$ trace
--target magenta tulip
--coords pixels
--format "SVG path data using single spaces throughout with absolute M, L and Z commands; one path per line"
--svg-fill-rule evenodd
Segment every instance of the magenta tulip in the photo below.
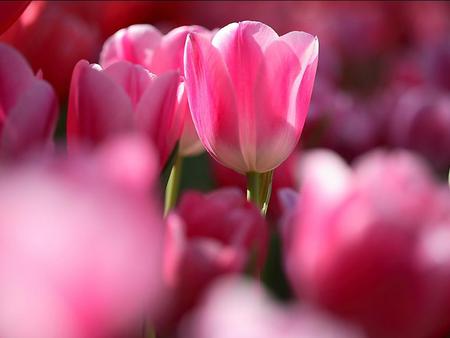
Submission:
M 58 115 L 58 104 L 53 88 L 39 76 L 35 76 L 24 58 L 13 48 L 0 43 L 0 157 L 15 157 L 37 148 L 44 149 L 51 145 L 53 133 Z
M 186 38 L 189 33 L 199 33 L 209 39 L 211 38 L 213 33 L 202 27 L 198 26 L 184 26 L 176 28 L 165 35 L 151 25 L 140 24 L 142 25 L 135 25 L 119 30 L 105 42 L 100 57 L 100 63 L 103 67 L 107 67 L 118 61 L 125 60 L 133 63 L 142 65 L 152 72 L 158 74 L 170 70 L 178 70 L 182 75 L 184 71 L 183 62 L 184 49 Z M 188 156 L 198 154 L 203 148 L 200 142 L 193 124 L 188 104 L 186 98 L 180 102 L 180 113 L 186 116 L 182 135 L 180 141 L 179 151 L 182 156 Z
M 447 239 L 450 232 L 450 193 L 447 186 L 440 186 L 432 177 L 425 164 L 413 155 L 405 152 L 387 153 L 375 152 L 359 160 L 353 172 L 337 155 L 324 151 L 303 156 L 303 165 L 300 177 L 302 184 L 296 210 L 289 218 L 290 222 L 284 230 L 284 245 L 287 273 L 294 289 L 300 297 L 320 304 L 335 312 L 358 322 L 365 327 L 372 337 L 400 338 L 431 337 L 436 330 L 450 324 L 448 316 L 450 275 L 450 251 L 445 249 L 438 234 L 444 234 Z M 429 242 L 424 251 L 424 242 Z
M 204 146 L 213 157 L 224 165 L 241 173 L 257 172 L 261 173 L 270 171 L 280 165 L 293 151 L 299 140 L 308 109 L 318 61 L 318 38 L 303 32 L 293 32 L 280 36 L 268 26 L 258 22 L 245 21 L 230 24 L 218 31 L 211 40 L 199 34 L 191 33 L 188 38 L 185 51 L 185 79 L 189 102 L 195 127 Z
M 136 330 L 140 333 L 144 317 L 153 318 L 162 303 L 161 262 L 163 226 L 158 205 L 149 195 L 131 188 L 115 175 L 105 174 L 105 152 L 99 160 L 89 157 L 53 162 L 40 161 L 36 164 L 30 163 L 2 169 L 0 175 L 0 296 L 0 337 L 63 338 L 88 338 L 131 337 Z M 127 146 L 131 154 L 150 149 L 143 147 L 134 148 L 133 142 L 125 142 L 119 148 Z M 130 157 L 124 167 L 136 166 Z M 107 153 L 114 157 L 113 152 L 109 146 Z M 150 151 L 142 157 L 149 157 Z
M 84 145 L 92 146 L 100 143 L 111 136 L 132 130 L 136 130 L 145 134 L 153 141 L 159 153 L 160 166 L 164 165 L 180 136 L 184 118 L 177 111 L 177 103 L 183 95 L 183 87 L 180 83 L 180 79 L 177 71 L 172 71 L 156 76 L 141 66 L 122 61 L 103 69 L 97 65 L 89 65 L 87 61 L 82 60 L 75 67 L 72 79 L 68 112 L 67 130 L 68 144 L 71 150 Z
M 185 338 L 270 338 L 274 337 L 283 338 L 361 338 L 365 337 L 364 333 L 353 325 L 337 319 L 314 306 L 307 304 L 298 305 L 290 304 L 277 304 L 258 283 L 236 276 L 222 278 L 212 285 L 201 303 L 187 318 L 181 326 L 179 332 Z
M 258 273 L 262 269 L 267 251 L 268 233 L 267 225 L 257 209 L 251 203 L 247 201 L 239 189 L 227 188 L 204 195 L 197 192 L 188 192 L 183 195 L 177 208 L 167 217 L 167 228 L 165 252 L 164 279 L 171 294 L 171 305 L 164 320 L 167 323 L 177 318 L 196 303 L 204 290 L 215 278 L 222 275 L 242 271 L 247 268 Z

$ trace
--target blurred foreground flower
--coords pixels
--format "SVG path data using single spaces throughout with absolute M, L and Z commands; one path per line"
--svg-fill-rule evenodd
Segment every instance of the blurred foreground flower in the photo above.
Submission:
M 176 107 L 183 94 L 183 86 L 179 85 L 180 80 L 177 71 L 172 71 L 156 76 L 141 66 L 132 64 L 126 61 L 117 62 L 103 69 L 95 64 L 91 65 L 83 59 L 76 66 L 73 73 L 69 103 L 67 123 L 67 138 L 69 149 L 74 150 L 81 145 L 95 146 L 110 137 L 131 130 L 137 130 L 143 132 L 157 147 L 159 154 L 159 164 L 163 167 L 180 136 L 184 118 L 178 111 Z
M 11 47 L 0 43 L 0 157 L 16 157 L 35 148 L 45 148 L 51 145 L 58 112 L 58 103 L 53 88 L 39 76 L 35 76 L 23 56 Z
M 143 66 L 153 73 L 160 74 L 166 71 L 173 70 L 178 70 L 183 76 L 184 72 L 183 60 L 186 38 L 189 33 L 198 33 L 210 39 L 213 33 L 202 27 L 198 26 L 184 26 L 175 28 L 165 35 L 153 26 L 141 24 L 143 25 L 135 25 L 119 30 L 104 43 L 100 58 L 100 63 L 103 67 L 107 67 L 112 64 L 118 61 L 125 60 Z M 185 122 L 182 135 L 180 139 L 179 151 L 181 156 L 188 156 L 197 154 L 203 150 L 202 146 L 192 121 L 191 114 L 186 98 L 180 101 L 180 113 L 185 115 Z
M 221 279 L 214 284 L 205 296 L 202 304 L 189 315 L 181 327 L 180 331 L 180 337 L 195 338 L 234 338 L 238 337 L 253 338 L 270 338 L 274 337 L 285 338 L 361 338 L 366 337 L 361 331 L 349 324 L 339 321 L 309 305 L 285 305 L 277 304 L 269 297 L 261 286 L 255 282 L 234 276 Z
M 268 231 L 266 223 L 256 207 L 247 201 L 239 189 L 228 188 L 215 191 L 206 195 L 196 192 L 187 192 L 183 195 L 177 208 L 167 217 L 167 222 L 164 271 L 164 278 L 169 290 L 169 301 L 168 318 L 164 318 L 165 322 L 179 319 L 181 315 L 195 304 L 207 286 L 216 278 L 222 275 L 242 271 L 248 268 L 257 274 L 262 271 L 268 248 Z
M 142 327 L 144 315 L 153 318 L 162 300 L 160 278 L 161 260 L 162 222 L 158 205 L 137 190 L 129 189 L 129 180 L 120 179 L 103 165 L 108 156 L 116 158 L 126 146 L 130 153 L 142 151 L 140 157 L 154 160 L 152 149 L 134 138 L 113 143 L 100 151 L 98 158 L 80 157 L 75 159 L 23 164 L 0 169 L 0 282 L 0 337 L 52 338 L 108 338 L 117 333 L 124 332 L 130 334 L 137 327 Z M 131 157 L 127 160 L 120 156 L 123 161 L 129 161 L 124 168 L 138 168 Z
M 291 32 L 281 37 L 267 25 L 257 22 L 246 21 L 230 24 L 218 31 L 211 41 L 207 37 L 194 33 L 190 34 L 186 43 L 185 58 L 186 87 L 194 124 L 204 146 L 212 156 L 222 164 L 243 174 L 252 172 L 261 173 L 269 172 L 281 164 L 295 148 L 299 139 L 307 113 L 316 71 L 318 56 L 318 39 L 311 35 L 303 32 Z
M 287 273 L 294 289 L 301 298 L 316 302 L 341 315 L 361 323 L 372 337 L 399 338 L 422 338 L 442 334 L 450 323 L 448 315 L 450 307 L 450 252 L 448 244 L 450 237 L 450 193 L 447 185 L 440 185 L 434 180 L 424 164 L 413 155 L 405 152 L 375 152 L 360 159 L 352 172 L 338 156 L 326 151 L 317 151 L 303 157 L 303 165 L 300 177 L 302 188 L 295 212 L 286 228 L 284 247 Z

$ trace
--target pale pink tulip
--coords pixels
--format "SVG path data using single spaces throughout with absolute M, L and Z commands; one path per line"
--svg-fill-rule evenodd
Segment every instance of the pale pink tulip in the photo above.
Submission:
M 285 338 L 361 338 L 365 337 L 362 331 L 350 324 L 336 319 L 316 307 L 306 304 L 277 304 L 258 283 L 236 276 L 231 276 L 219 279 L 208 291 L 202 302 L 186 319 L 181 326 L 179 332 L 181 336 L 189 338 L 270 338 L 274 337 Z
M 53 133 L 58 115 L 58 104 L 53 88 L 39 76 L 35 76 L 23 56 L 10 46 L 0 43 L 0 157 L 14 157 L 36 148 L 46 148 L 51 145 Z
M 415 156 L 406 152 L 375 152 L 362 158 L 357 162 L 353 171 L 338 156 L 326 151 L 318 151 L 304 156 L 300 179 L 302 184 L 296 210 L 287 220 L 291 222 L 284 229 L 286 267 L 288 276 L 294 289 L 301 298 L 316 302 L 341 315 L 357 321 L 367 329 L 371 337 L 402 338 L 429 337 L 432 333 L 450 323 L 449 318 L 443 315 L 448 308 L 448 286 L 450 282 L 450 256 L 439 238 L 439 233 L 449 235 L 450 195 L 448 187 L 439 185 L 433 178 L 425 164 Z M 425 233 L 432 233 L 427 253 L 423 253 Z M 427 254 L 435 255 L 427 260 Z
M 213 157 L 224 165 L 241 173 L 254 172 L 267 172 L 277 167 L 291 154 L 298 142 L 307 113 L 317 66 L 318 54 L 318 39 L 311 35 L 303 32 L 293 32 L 280 36 L 268 26 L 258 22 L 246 21 L 238 23 L 233 23 L 219 30 L 211 41 L 202 35 L 193 33 L 188 36 L 185 52 L 185 75 L 186 87 L 194 124 L 204 146 Z
M 110 37 L 104 44 L 100 57 L 100 63 L 104 68 L 116 62 L 122 60 L 126 60 L 136 64 L 140 64 L 152 72 L 158 74 L 170 70 L 178 70 L 182 76 L 184 71 L 183 62 L 184 49 L 186 38 L 189 33 L 199 33 L 211 40 L 213 32 L 199 26 L 184 26 L 176 28 L 164 35 L 157 29 L 151 25 L 141 24 L 132 26 L 120 30 Z M 190 110 L 186 98 L 180 102 L 180 114 L 185 115 L 185 123 L 182 135 L 180 141 L 179 151 L 182 156 L 188 156 L 198 154 L 203 149 L 192 121 Z
M 53 162 L 44 161 L 0 169 L 0 291 L 0 337 L 53 338 L 109 338 L 117 334 L 129 337 L 136 331 L 140 332 L 145 317 L 153 319 L 162 302 L 161 263 L 163 225 L 158 206 L 149 195 L 131 188 L 121 179 L 107 174 L 101 160 L 87 157 Z M 130 152 L 148 151 L 140 155 L 145 158 L 152 154 L 151 148 L 141 147 L 134 149 L 133 142 L 123 142 L 121 148 L 128 144 Z M 126 160 L 122 157 L 126 168 L 131 168 L 134 160 L 130 158 Z
M 177 208 L 168 216 L 164 264 L 164 279 L 168 287 L 170 294 L 171 303 L 167 311 L 167 316 L 163 319 L 165 326 L 171 323 L 197 302 L 203 291 L 213 280 L 222 275 L 242 271 L 247 268 L 258 273 L 262 269 L 267 251 L 268 239 L 268 232 L 267 225 L 255 206 L 248 201 L 239 189 L 226 188 L 205 195 L 197 192 L 188 192 L 183 195 Z
M 91 65 L 86 61 L 82 60 L 76 66 L 73 73 L 69 103 L 67 126 L 68 145 L 71 150 L 81 145 L 95 145 L 116 134 L 134 130 L 145 133 L 155 145 L 159 153 L 159 160 L 160 166 L 164 165 L 180 136 L 184 117 L 177 113 L 177 104 L 183 95 L 183 87 L 180 83 L 180 77 L 176 71 L 170 71 L 157 76 L 151 73 L 140 65 L 134 65 L 125 61 L 115 63 L 103 69 L 97 65 Z

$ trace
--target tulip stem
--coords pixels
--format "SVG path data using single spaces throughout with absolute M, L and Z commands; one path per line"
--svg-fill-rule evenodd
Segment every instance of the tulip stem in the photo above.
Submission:
M 268 206 L 270 199 L 272 184 L 273 170 L 264 173 L 260 173 L 252 172 L 247 173 L 247 200 L 252 202 L 260 209 L 261 213 L 265 216 L 267 212 Z
M 173 164 L 167 184 L 165 192 L 165 202 L 164 215 L 166 216 L 168 213 L 176 204 L 179 191 L 181 177 L 182 169 L 183 158 L 178 152 L 175 156 L 174 164 Z

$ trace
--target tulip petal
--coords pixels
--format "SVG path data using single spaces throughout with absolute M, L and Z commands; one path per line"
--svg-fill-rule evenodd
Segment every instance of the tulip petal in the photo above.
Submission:
M 182 76 L 184 72 L 183 62 L 184 50 L 187 37 L 189 33 L 202 33 L 209 37 L 210 31 L 203 27 L 194 25 L 192 26 L 183 26 L 175 28 L 162 37 L 160 45 L 158 50 L 156 50 L 155 55 L 150 70 L 158 74 L 168 70 L 178 70 Z
M 199 136 L 206 149 L 216 160 L 233 169 L 242 173 L 246 172 L 246 166 L 241 152 L 235 150 L 240 148 L 239 139 L 239 132 L 236 127 L 236 123 L 239 119 L 235 96 L 230 78 L 223 60 L 218 50 L 211 45 L 209 39 L 197 34 L 190 34 L 187 39 L 185 53 L 185 73 L 189 104 L 193 121 Z
M 174 71 L 169 71 L 152 80 L 153 81 L 147 88 L 137 106 L 136 113 L 136 121 L 139 127 L 143 129 L 146 134 L 150 136 L 160 153 L 160 163 L 163 167 L 169 156 L 176 144 L 181 134 L 184 119 L 184 115 L 180 115 L 176 109 L 178 91 L 180 78 L 178 72 Z
M 155 51 L 159 46 L 161 42 L 162 36 L 161 32 L 152 25 L 144 24 L 137 24 L 120 30 L 105 41 L 100 56 L 100 63 L 104 68 L 118 61 L 125 60 L 136 64 L 140 64 L 150 69 L 152 69 L 151 65 L 153 61 Z
M 255 110 L 265 118 L 260 118 L 255 121 L 257 133 L 257 148 L 256 171 L 261 172 L 265 172 L 273 169 L 285 160 L 291 153 L 295 147 L 298 141 L 305 116 L 301 116 L 297 111 L 290 111 L 291 102 L 295 96 L 297 89 L 294 85 L 297 78 L 301 70 L 300 65 L 296 56 L 291 49 L 285 42 L 278 40 L 272 43 L 265 51 L 265 62 L 261 68 L 260 73 L 255 89 Z
M 13 48 L 5 44 L 0 43 L 0 106 L 6 114 L 16 103 L 18 98 L 34 78 L 34 75 L 31 68 L 27 63 L 23 56 Z
M 115 83 L 121 86 L 130 99 L 134 110 L 135 110 L 143 94 L 154 78 L 156 77 L 142 66 L 125 61 L 119 61 L 104 69 L 103 72 L 109 76 Z
M 97 69 L 92 68 L 86 61 L 82 60 L 75 67 L 72 79 L 68 113 L 68 121 L 67 125 L 68 133 L 68 142 L 70 147 L 76 145 L 78 140 L 89 140 L 90 143 L 97 144 L 109 135 L 113 133 L 126 130 L 131 126 L 132 120 L 132 108 L 130 100 L 122 89 L 107 76 Z
M 261 112 L 256 111 L 255 102 L 256 87 L 260 76 L 260 72 L 263 67 L 265 62 L 263 52 L 271 42 L 277 39 L 278 35 L 268 26 L 258 22 L 244 21 L 246 22 L 233 23 L 220 30 L 213 38 L 212 43 L 220 52 L 227 66 L 234 89 L 237 94 L 237 109 L 239 113 L 237 121 L 241 151 L 243 155 L 247 171 L 256 171 L 256 164 L 257 120 L 262 116 Z
M 312 35 L 305 32 L 293 31 L 295 32 L 290 32 L 280 37 L 280 40 L 285 42 L 291 47 L 293 51 L 297 56 L 299 60 L 303 67 L 313 62 L 313 61 L 318 55 L 318 39 Z
M 18 153 L 40 142 L 45 145 L 50 141 L 56 122 L 58 112 L 56 96 L 53 89 L 47 82 L 39 80 L 35 80 L 24 90 L 17 103 L 9 112 L 1 139 L 1 150 L 7 153 Z

